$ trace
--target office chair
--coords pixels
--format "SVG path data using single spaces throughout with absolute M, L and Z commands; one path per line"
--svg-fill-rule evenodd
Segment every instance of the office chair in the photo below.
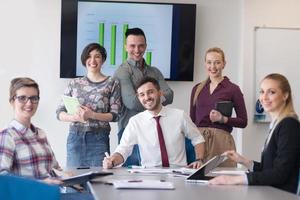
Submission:
M 186 151 L 187 163 L 189 164 L 195 161 L 195 154 L 194 147 L 191 142 L 191 140 L 186 137 L 185 140 L 185 147 Z
M 58 186 L 51 185 L 44 183 L 31 179 L 20 177 L 9 175 L 0 175 L 0 198 L 4 200 L 41 200 L 39 199 L 48 200 L 60 200 L 60 191 Z

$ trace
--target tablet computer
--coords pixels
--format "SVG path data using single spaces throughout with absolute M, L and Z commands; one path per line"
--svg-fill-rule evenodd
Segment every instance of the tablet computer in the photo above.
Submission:
M 227 156 L 224 154 L 220 154 L 222 155 L 217 155 L 212 158 L 201 166 L 199 169 L 189 176 L 187 177 L 186 181 L 189 182 L 194 182 L 205 183 L 209 180 L 213 178 L 213 177 L 206 175 L 209 173 L 214 169 L 217 167 L 226 160 L 227 160 Z
M 86 182 L 98 177 L 103 176 L 111 175 L 113 174 L 112 172 L 96 171 L 91 171 L 89 172 L 75 176 L 70 177 L 66 178 L 62 178 L 61 180 L 63 181 L 63 186 L 73 186 L 71 185 L 86 183 Z

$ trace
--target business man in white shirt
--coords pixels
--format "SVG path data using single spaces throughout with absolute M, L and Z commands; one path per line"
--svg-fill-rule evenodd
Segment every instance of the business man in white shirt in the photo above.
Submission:
M 204 139 L 201 134 L 188 115 L 182 110 L 162 106 L 161 101 L 162 92 L 156 79 L 148 77 L 143 78 L 137 86 L 137 95 L 139 100 L 146 110 L 131 117 L 128 124 L 125 129 L 120 143 L 112 155 L 103 159 L 103 168 L 111 168 L 124 162 L 131 153 L 132 149 L 135 144 L 139 144 L 142 165 L 147 167 L 162 166 L 187 166 L 185 145 L 185 137 L 188 137 L 192 142 L 195 148 L 196 160 L 188 166 L 194 168 L 198 168 L 203 164 L 202 160 L 204 153 Z M 157 123 L 155 117 L 160 116 L 158 120 L 163 134 L 163 138 L 165 145 L 167 160 L 167 165 L 165 164 L 165 160 L 162 152 L 165 151 L 161 145 L 158 133 Z

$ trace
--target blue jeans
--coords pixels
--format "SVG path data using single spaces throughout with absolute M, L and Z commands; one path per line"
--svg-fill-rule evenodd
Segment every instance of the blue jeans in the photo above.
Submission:
M 133 165 L 137 165 L 139 166 L 141 162 L 141 161 L 138 145 L 134 145 L 134 147 L 132 153 L 127 159 L 124 163 L 123 166 L 125 167 Z M 120 129 L 122 130 L 119 130 L 118 135 L 118 142 L 119 144 L 124 131 L 124 129 Z
M 101 131 L 99 132 L 70 132 L 67 139 L 67 167 L 82 167 L 86 166 L 91 167 L 97 167 L 102 166 L 102 162 L 105 156 L 105 152 L 110 152 L 109 139 L 109 131 Z

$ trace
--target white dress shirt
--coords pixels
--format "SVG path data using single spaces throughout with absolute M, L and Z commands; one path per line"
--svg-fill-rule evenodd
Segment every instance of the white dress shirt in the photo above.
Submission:
M 125 161 L 130 154 L 131 154 L 134 144 L 138 144 L 141 157 L 141 165 L 149 167 L 158 166 L 162 166 L 160 148 L 157 132 L 154 116 L 147 110 L 130 118 L 129 122 L 125 129 L 120 143 L 115 151 L 121 154 Z M 164 137 L 170 165 L 175 165 L 184 166 L 187 164 L 185 146 L 185 136 L 192 140 L 194 146 L 205 141 L 197 127 L 193 123 L 188 115 L 182 110 L 166 107 L 162 107 L 162 111 L 156 116 L 160 116 L 160 123 Z

